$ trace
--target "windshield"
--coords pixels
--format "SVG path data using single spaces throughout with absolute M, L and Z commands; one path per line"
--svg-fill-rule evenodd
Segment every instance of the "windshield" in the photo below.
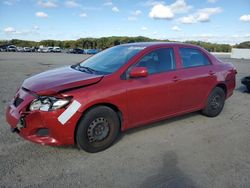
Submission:
M 97 72 L 104 74 L 108 74 L 112 73 L 116 71 L 123 65 L 127 62 L 140 51 L 146 47 L 130 46 L 116 46 L 111 48 L 110 48 L 99 53 L 87 59 L 81 63 L 80 64 L 81 67 L 86 67 Z

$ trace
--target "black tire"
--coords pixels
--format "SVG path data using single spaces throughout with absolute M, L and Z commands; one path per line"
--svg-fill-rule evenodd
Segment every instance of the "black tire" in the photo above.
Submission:
M 202 111 L 203 114 L 209 117 L 214 117 L 218 116 L 221 112 L 224 106 L 225 100 L 225 93 L 223 89 L 218 87 L 215 87 L 210 94 L 208 98 L 206 106 Z
M 250 84 L 246 86 L 248 94 L 249 93 L 250 93 Z
M 99 152 L 100 151 L 104 150 L 112 145 L 115 140 L 118 136 L 120 131 L 120 122 L 118 116 L 116 112 L 110 108 L 105 106 L 97 106 L 90 110 L 83 116 L 79 122 L 76 134 L 76 141 L 79 148 L 91 153 Z

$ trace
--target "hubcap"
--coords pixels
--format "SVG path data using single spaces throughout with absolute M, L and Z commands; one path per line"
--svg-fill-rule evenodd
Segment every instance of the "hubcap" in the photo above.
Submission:
M 110 130 L 110 127 L 107 119 L 103 118 L 98 118 L 93 121 L 92 122 L 89 126 L 87 131 L 87 135 L 90 142 L 96 142 L 104 140 L 108 135 Z
M 221 99 L 219 95 L 215 95 L 217 96 L 214 96 L 211 102 L 211 106 L 213 110 L 214 108 L 214 110 L 219 108 L 221 104 Z

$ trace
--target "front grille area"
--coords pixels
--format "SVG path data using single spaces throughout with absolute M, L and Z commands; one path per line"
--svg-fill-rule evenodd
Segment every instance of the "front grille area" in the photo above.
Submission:
M 18 107 L 23 101 L 24 100 L 18 97 L 16 97 L 13 104 L 14 104 L 15 107 Z

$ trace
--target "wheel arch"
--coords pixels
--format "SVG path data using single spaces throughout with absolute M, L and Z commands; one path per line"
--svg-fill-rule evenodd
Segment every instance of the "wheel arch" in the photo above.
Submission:
M 224 106 L 227 93 L 227 88 L 225 83 L 219 83 L 213 87 L 210 93 L 207 98 L 206 103 L 204 107 L 201 112 L 205 115 L 209 117 L 214 117 L 220 114 Z M 221 100 L 218 102 L 217 101 L 218 105 L 219 106 L 214 109 L 212 109 L 209 102 L 211 102 L 211 97 L 215 97 L 214 92 L 217 88 L 217 92 L 219 91 L 224 93 L 224 98 L 222 97 L 218 98 Z
M 222 89 L 223 89 L 224 93 L 225 91 L 225 96 L 227 96 L 227 91 L 228 93 L 227 88 L 227 87 L 225 83 L 220 83 L 218 84 L 214 87 L 218 87 Z
M 207 94 L 205 98 L 204 103 L 202 108 L 204 108 L 206 106 L 208 98 L 212 91 L 217 87 L 221 88 L 221 90 L 222 88 L 225 93 L 225 96 L 227 96 L 227 91 L 228 93 L 227 88 L 227 87 L 225 83 L 221 82 L 219 83 L 218 83 L 212 87 L 211 88 L 211 89 Z
M 90 111 L 90 110 L 95 108 L 99 106 L 105 106 L 110 108 L 115 111 L 118 117 L 120 124 L 119 130 L 120 129 L 121 131 L 122 126 L 123 116 L 122 111 L 115 105 L 111 103 L 107 103 L 103 102 L 105 103 L 98 103 L 91 106 L 85 109 L 82 113 L 82 114 L 77 123 L 74 130 L 74 143 L 76 143 L 76 135 L 80 120 L 84 117 L 84 115 Z

